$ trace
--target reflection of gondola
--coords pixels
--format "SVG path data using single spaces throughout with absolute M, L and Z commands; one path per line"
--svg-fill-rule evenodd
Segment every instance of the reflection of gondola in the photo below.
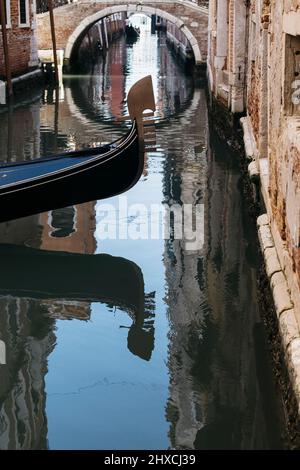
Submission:
M 128 93 L 128 110 L 133 123 L 127 135 L 111 144 L 100 147 L 71 152 L 51 157 L 41 158 L 30 161 L 0 164 L 0 222 L 54 209 L 112 196 L 126 191 L 136 183 L 142 174 L 144 161 L 143 152 L 143 127 L 142 123 L 143 111 L 147 109 L 155 110 L 155 106 L 151 76 L 148 76 L 136 83 Z
M 125 30 L 126 40 L 129 41 L 133 41 L 137 40 L 140 35 L 140 34 L 137 28 L 136 28 L 131 25 L 126 25 Z
M 152 294 L 144 295 L 144 284 L 142 271 L 136 264 L 126 259 L 105 254 L 91 255 L 77 254 L 39 250 L 22 246 L 8 245 L 0 245 L 0 263 L 2 268 L 0 272 L 0 295 L 6 295 L 38 299 L 57 299 L 105 303 L 110 307 L 117 307 L 127 312 L 133 320 L 128 336 L 128 347 L 130 351 L 144 359 L 149 360 L 154 346 L 153 305 Z
M 130 328 L 128 334 L 128 349 L 134 354 L 140 357 L 145 360 L 150 360 L 154 344 L 154 297 L 155 293 L 153 292 L 145 295 L 145 315 L 142 323 L 134 322 Z

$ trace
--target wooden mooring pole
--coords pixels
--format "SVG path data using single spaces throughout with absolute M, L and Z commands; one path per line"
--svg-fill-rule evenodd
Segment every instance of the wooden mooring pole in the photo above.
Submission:
M 53 10 L 53 0 L 48 0 L 48 5 L 50 21 L 51 31 L 52 43 L 53 53 L 55 72 L 55 80 L 58 85 L 59 82 L 58 63 L 57 56 L 56 41 L 55 28 Z
M 7 34 L 6 22 L 5 3 L 4 5 L 5 0 L 0 0 L 0 14 L 2 33 L 2 39 L 4 55 L 5 65 L 6 78 L 7 84 L 8 95 L 10 98 L 13 94 L 13 88 L 12 84 L 11 75 L 10 58 L 8 45 Z

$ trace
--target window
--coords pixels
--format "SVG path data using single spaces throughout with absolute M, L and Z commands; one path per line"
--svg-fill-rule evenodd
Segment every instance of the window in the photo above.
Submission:
M 300 36 L 294 36 L 287 34 L 286 35 L 285 67 L 284 101 L 284 105 L 285 111 L 288 116 L 300 116 Z
M 30 26 L 29 15 L 29 5 L 28 0 L 19 0 L 19 26 L 26 27 Z
M 5 19 L 6 21 L 5 21 L 7 25 L 7 6 L 6 1 L 4 3 L 5 17 Z
M 10 14 L 10 0 L 5 0 L 4 3 L 5 13 L 6 25 L 7 27 L 11 27 Z M 0 30 L 1 28 L 1 23 L 0 25 Z
M 251 59 L 252 61 L 256 61 L 257 55 L 257 32 L 256 23 L 254 20 L 255 18 L 253 17 L 252 19 L 250 29 L 251 27 Z

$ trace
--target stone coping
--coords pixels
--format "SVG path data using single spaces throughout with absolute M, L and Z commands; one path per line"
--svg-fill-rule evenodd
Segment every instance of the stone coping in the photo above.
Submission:
M 266 213 L 257 218 L 259 240 L 264 259 L 267 275 L 273 296 L 276 313 L 278 320 L 284 352 L 292 386 L 298 403 L 298 413 L 300 416 L 300 331 L 295 312 L 294 306 L 287 281 L 278 259 L 277 252 L 272 234 L 268 216 Z

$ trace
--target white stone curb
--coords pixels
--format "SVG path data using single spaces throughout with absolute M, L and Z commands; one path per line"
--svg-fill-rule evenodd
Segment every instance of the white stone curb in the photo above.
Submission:
M 256 181 L 259 180 L 259 170 L 255 160 L 253 160 L 248 166 L 248 172 L 249 176 L 252 181 Z
M 281 336 L 287 366 L 292 386 L 295 393 L 298 405 L 298 413 L 300 416 L 300 332 L 292 302 L 290 293 L 285 275 L 281 268 L 274 243 L 267 214 L 262 214 L 257 220 L 258 232 L 260 244 L 264 259 L 266 270 L 273 296 L 276 313 L 279 323 L 279 329 Z

